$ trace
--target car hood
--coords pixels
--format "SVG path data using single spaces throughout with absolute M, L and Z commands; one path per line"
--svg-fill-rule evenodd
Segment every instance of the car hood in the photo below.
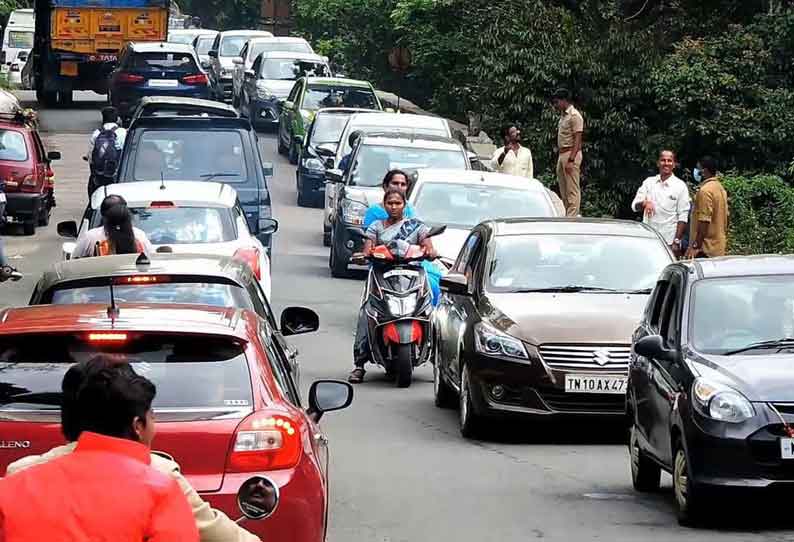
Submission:
M 482 303 L 481 314 L 497 329 L 534 345 L 549 343 L 594 343 L 629 344 L 634 330 L 641 319 L 648 295 L 597 293 L 501 293 L 489 294 Z
M 687 357 L 697 373 L 706 378 L 720 382 L 740 392 L 752 402 L 794 402 L 794 354 L 773 354 L 737 355 L 729 356 L 696 354 L 690 351 Z
M 270 90 L 273 95 L 282 100 L 286 98 L 296 82 L 289 80 L 265 79 L 260 81 Z
M 374 204 L 381 203 L 384 194 L 382 187 L 379 185 L 375 187 L 347 186 L 345 190 L 346 198 L 355 201 L 360 202 L 368 206 Z

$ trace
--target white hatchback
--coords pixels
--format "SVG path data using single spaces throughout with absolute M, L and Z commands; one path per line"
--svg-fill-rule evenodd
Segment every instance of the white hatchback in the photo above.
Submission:
M 79 225 L 72 221 L 58 223 L 58 232 L 62 237 L 77 238 L 91 228 L 95 228 L 101 225 L 100 205 L 107 195 L 118 195 L 124 198 L 133 215 L 133 225 L 145 232 L 155 251 L 205 255 L 217 255 L 234 257 L 249 264 L 266 295 L 270 300 L 271 288 L 271 268 L 267 252 L 261 242 L 251 234 L 234 188 L 225 184 L 210 182 L 168 181 L 164 182 L 136 182 L 107 185 L 95 191 Z M 72 241 L 63 244 L 63 259 L 70 259 L 76 243 Z M 268 233 L 274 233 L 278 227 L 277 220 L 267 219 L 273 222 L 269 226 Z

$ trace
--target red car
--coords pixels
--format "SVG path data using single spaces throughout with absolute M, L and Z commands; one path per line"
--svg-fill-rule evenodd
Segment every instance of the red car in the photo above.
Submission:
M 241 524 L 264 539 L 282 542 L 320 542 L 325 540 L 328 505 L 327 440 L 317 422 L 324 412 L 347 407 L 352 400 L 352 388 L 345 382 L 319 381 L 312 384 L 308 411 L 303 408 L 286 363 L 277 356 L 268 323 L 248 310 L 191 305 L 121 305 L 116 316 L 105 304 L 35 306 L 0 310 L 0 472 L 19 457 L 42 453 L 63 442 L 59 422 L 60 383 L 68 367 L 101 352 L 114 354 L 131 362 L 136 371 L 156 383 L 157 434 L 152 448 L 170 453 L 181 466 L 184 474 L 208 502 L 234 519 L 242 516 L 236 497 L 243 483 L 254 476 L 265 476 L 276 488 L 273 514 L 263 521 L 246 520 Z M 316 314 L 305 308 L 288 308 L 282 318 L 291 329 L 310 332 L 318 327 Z
M 60 153 L 55 151 L 48 153 L 34 125 L 18 114 L 0 114 L 0 193 L 5 193 L 7 218 L 23 224 L 24 234 L 34 235 L 36 226 L 48 226 L 51 210 L 55 205 L 53 175 L 50 165 L 52 161 L 60 159 Z

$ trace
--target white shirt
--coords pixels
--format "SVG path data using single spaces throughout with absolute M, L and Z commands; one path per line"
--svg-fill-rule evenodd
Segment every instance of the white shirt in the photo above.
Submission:
M 534 178 L 534 171 L 532 155 L 528 147 L 519 146 L 517 155 L 512 149 L 508 151 L 501 165 L 498 160 L 505 148 L 503 145 L 494 152 L 491 162 L 491 166 L 494 171 L 506 174 L 530 178 Z
M 94 256 L 96 244 L 107 239 L 104 227 L 100 226 L 86 231 L 78 237 L 74 250 L 71 257 L 74 259 Z M 143 231 L 133 226 L 133 232 L 135 239 L 143 245 L 145 253 L 148 255 L 155 253 L 153 247 Z
M 662 182 L 659 174 L 646 179 L 639 188 L 632 204 L 632 210 L 637 211 L 642 211 L 642 203 L 647 200 L 653 201 L 655 208 L 653 214 L 649 216 L 643 212 L 643 222 L 649 225 L 660 233 L 668 245 L 672 245 L 675 238 L 678 222 L 688 222 L 688 215 L 690 208 L 690 199 L 688 187 L 682 180 L 672 175 Z
M 123 148 L 127 132 L 126 130 L 115 123 L 104 123 L 102 129 L 102 130 L 98 129 L 94 130 L 89 140 L 89 148 L 87 156 L 90 158 L 93 150 L 96 139 L 103 130 L 111 130 L 115 129 L 116 137 L 116 148 L 121 151 Z

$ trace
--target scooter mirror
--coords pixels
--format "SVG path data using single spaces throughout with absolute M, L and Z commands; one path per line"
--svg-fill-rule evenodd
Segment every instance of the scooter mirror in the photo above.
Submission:
M 274 513 L 278 506 L 280 498 L 280 494 L 278 486 L 268 478 L 263 476 L 254 476 L 243 483 L 238 491 L 237 498 L 238 507 L 244 516 L 236 521 L 239 523 L 245 519 L 260 520 L 266 519 Z
M 443 226 L 438 226 L 432 227 L 428 235 L 428 237 L 438 236 L 439 235 L 445 232 L 445 231 L 447 227 L 446 225 L 441 225 Z

